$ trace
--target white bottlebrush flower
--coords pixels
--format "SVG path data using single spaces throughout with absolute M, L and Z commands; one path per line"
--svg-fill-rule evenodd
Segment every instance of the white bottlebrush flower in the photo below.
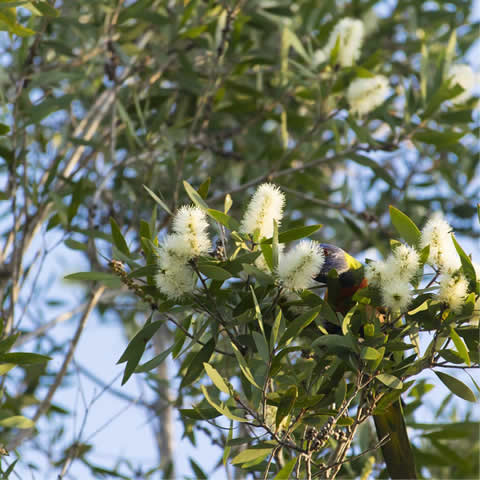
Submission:
M 448 77 L 450 81 L 450 85 L 454 86 L 456 84 L 460 85 L 464 90 L 461 94 L 453 98 L 452 101 L 455 104 L 460 104 L 466 102 L 472 95 L 472 91 L 475 85 L 475 74 L 470 66 L 465 64 L 457 64 L 451 66 L 448 73 Z
M 325 62 L 327 59 L 327 57 L 324 50 L 320 49 L 318 50 L 316 50 L 313 55 L 312 64 L 315 68 L 316 67 L 320 64 Z
M 253 235 L 257 229 L 261 238 L 268 238 L 272 237 L 274 228 L 273 223 L 274 219 L 279 224 L 283 216 L 283 211 L 285 200 L 285 196 L 276 185 L 265 183 L 259 186 L 251 199 L 241 223 L 240 232 Z
M 452 228 L 444 218 L 442 212 L 435 212 L 427 222 L 422 230 L 420 245 L 423 248 L 429 245 L 429 254 L 428 263 L 439 268 L 443 272 L 448 273 L 452 273 L 461 267 L 461 262 L 457 251 L 456 250 L 451 236 L 452 232 Z
M 448 275 L 444 275 L 440 282 L 440 290 L 439 288 L 438 298 L 441 302 L 446 303 L 453 312 L 457 313 L 461 310 L 468 292 L 468 280 L 462 275 L 458 275 L 452 276 Z
M 404 312 L 410 303 L 412 298 L 412 294 L 408 282 L 398 279 L 398 280 L 383 284 L 381 290 L 384 306 L 393 311 L 398 312 Z
M 161 292 L 171 299 L 177 299 L 188 293 L 192 293 L 196 285 L 196 274 L 190 266 L 186 264 L 177 264 L 175 270 L 162 270 L 160 269 L 154 278 L 157 286 Z
M 277 270 L 278 276 L 284 286 L 292 290 L 301 290 L 306 289 L 314 285 L 314 279 L 320 272 L 325 260 L 323 251 L 320 245 L 314 241 L 303 240 L 281 257 L 279 263 Z
M 347 90 L 347 99 L 353 113 L 357 113 L 361 115 L 365 114 L 373 110 L 384 102 L 388 94 L 389 89 L 388 80 L 385 76 L 380 75 L 368 78 L 357 78 L 350 84 Z
M 413 278 L 418 271 L 420 263 L 420 258 L 418 252 L 413 248 L 409 246 L 401 244 L 394 249 L 392 257 L 394 259 L 399 276 L 404 279 L 409 281 Z
M 365 270 L 365 278 L 367 279 L 368 285 L 379 288 L 382 285 L 384 276 L 385 268 L 385 262 L 381 261 L 375 261 L 366 265 Z
M 339 40 L 339 48 L 337 60 L 342 67 L 352 66 L 360 56 L 360 52 L 364 38 L 364 30 L 363 21 L 346 17 L 338 22 L 332 31 L 324 50 L 326 57 L 329 57 L 336 44 L 338 38 Z
M 176 264 L 184 264 L 193 257 L 191 245 L 187 236 L 180 235 L 175 233 L 176 234 L 170 234 L 165 237 L 159 247 L 159 264 L 162 268 L 170 270 L 174 268 Z
M 190 246 L 190 252 L 189 257 L 192 258 L 199 255 L 206 254 L 211 247 L 211 243 L 207 232 L 208 224 L 205 213 L 199 208 L 195 206 L 183 206 L 176 213 L 173 220 L 173 229 L 176 234 L 184 239 Z

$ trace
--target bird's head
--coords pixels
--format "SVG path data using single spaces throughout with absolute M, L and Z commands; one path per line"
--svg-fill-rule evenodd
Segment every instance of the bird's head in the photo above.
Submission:
M 324 264 L 319 274 L 315 279 L 319 282 L 327 284 L 327 280 L 331 271 L 334 270 L 337 272 L 340 283 L 343 288 L 352 287 L 356 287 L 361 288 L 361 285 L 364 279 L 364 266 L 357 260 L 342 249 L 336 246 L 329 244 L 321 244 L 325 258 Z

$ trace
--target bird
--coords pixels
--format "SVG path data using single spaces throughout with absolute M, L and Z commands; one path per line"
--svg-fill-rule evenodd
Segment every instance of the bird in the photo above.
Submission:
M 325 261 L 320 272 L 314 280 L 327 286 L 327 290 L 325 294 L 325 299 L 335 311 L 344 314 L 354 305 L 353 296 L 359 289 L 367 287 L 368 283 L 365 274 L 363 264 L 339 247 L 334 245 L 321 243 L 321 247 L 324 253 Z M 382 445 L 382 452 L 388 473 L 392 479 L 416 479 L 417 475 L 412 447 L 408 437 L 403 411 L 402 402 L 400 398 L 395 401 L 381 414 L 374 414 L 373 417 L 378 439 L 389 438 Z M 381 321 L 382 313 L 380 308 L 377 314 Z M 339 326 L 333 326 L 340 332 Z M 327 332 L 332 333 L 328 327 Z

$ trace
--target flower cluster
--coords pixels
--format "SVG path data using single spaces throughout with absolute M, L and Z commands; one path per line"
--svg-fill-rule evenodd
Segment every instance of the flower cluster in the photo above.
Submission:
M 170 298 L 175 299 L 194 290 L 196 283 L 196 275 L 188 262 L 194 258 L 207 253 L 212 246 L 207 232 L 208 224 L 205 213 L 196 206 L 183 206 L 178 211 L 173 220 L 173 233 L 166 236 L 159 249 L 158 264 L 159 269 L 155 277 L 156 283 L 161 292 Z
M 467 296 L 469 287 L 468 281 L 460 271 L 461 261 L 452 239 L 452 229 L 441 213 L 434 213 L 421 231 L 420 248 L 429 247 L 429 254 L 427 262 L 438 274 L 438 300 L 448 306 L 450 310 L 456 313 L 460 312 Z M 419 253 L 414 248 L 404 245 L 399 245 L 385 261 L 373 262 L 367 265 L 365 274 L 369 284 L 381 291 L 383 304 L 389 309 L 402 312 L 406 310 L 412 299 L 410 284 L 420 272 L 420 260 Z M 474 265 L 476 272 L 480 268 Z
M 325 260 L 323 251 L 319 243 L 314 241 L 302 240 L 293 248 L 288 252 L 280 257 L 277 272 L 278 277 L 284 287 L 293 290 L 301 290 L 309 288 L 314 285 L 314 279 L 320 272 Z
M 428 263 L 441 274 L 439 285 L 439 292 L 438 297 L 440 301 L 447 304 L 451 310 L 458 313 L 463 305 L 466 296 L 468 292 L 468 282 L 462 273 L 458 273 L 461 266 L 461 261 L 452 239 L 452 228 L 444 218 L 441 212 L 435 212 L 422 229 L 420 247 L 429 246 L 429 252 Z
M 389 92 L 389 87 L 387 78 L 383 74 L 368 78 L 357 78 L 350 84 L 347 90 L 347 99 L 350 105 L 352 112 L 361 115 L 368 113 L 373 110 L 384 102 Z
M 410 287 L 410 283 L 418 273 L 420 265 L 419 253 L 413 248 L 402 244 L 397 246 L 385 262 L 373 262 L 367 265 L 365 274 L 369 284 L 380 289 L 384 305 L 393 311 L 404 312 L 412 300 L 412 293 Z
M 450 67 L 448 74 L 448 78 L 452 87 L 456 84 L 460 85 L 465 91 L 452 99 L 453 104 L 460 104 L 466 102 L 472 95 L 475 84 L 475 74 L 470 66 L 465 64 L 455 64 Z
M 278 187 L 269 183 L 264 183 L 258 187 L 249 204 L 241 223 L 240 232 L 253 235 L 258 234 L 259 239 L 272 237 L 274 230 L 274 219 L 279 225 L 283 215 L 283 210 L 285 202 L 285 197 Z
M 361 20 L 354 19 L 346 17 L 340 20 L 334 28 L 330 35 L 327 43 L 324 49 L 325 56 L 329 57 L 338 40 L 339 46 L 337 61 L 343 67 L 347 67 L 351 66 L 357 61 L 360 56 L 360 52 L 364 38 L 364 26 Z

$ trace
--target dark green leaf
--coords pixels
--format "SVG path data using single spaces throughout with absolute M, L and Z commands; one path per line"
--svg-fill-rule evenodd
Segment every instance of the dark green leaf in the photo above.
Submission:
M 15 352 L 11 353 L 4 353 L 0 354 L 0 363 L 5 363 L 19 365 L 26 365 L 44 363 L 50 361 L 51 357 L 44 355 L 34 353 Z
M 456 378 L 443 372 L 434 372 L 446 387 L 453 393 L 459 397 L 470 402 L 476 403 L 476 399 L 475 395 L 469 387 L 462 382 Z
M 399 210 L 392 206 L 389 207 L 391 220 L 398 233 L 405 239 L 408 244 L 414 247 L 418 245 L 420 238 L 421 233 L 417 226 L 414 223 L 408 216 Z
M 180 385 L 180 389 L 191 384 L 200 376 L 204 369 L 203 364 L 208 362 L 214 351 L 215 347 L 215 342 L 213 338 L 212 338 L 196 353 L 191 362 L 182 380 Z
M 278 429 L 282 421 L 286 416 L 290 414 L 291 410 L 292 410 L 298 395 L 298 391 L 296 386 L 292 384 L 286 391 L 282 393 L 280 398 L 280 402 L 277 409 L 276 418 L 276 429 Z
M 321 228 L 322 226 L 321 224 L 317 224 L 309 226 L 299 227 L 280 233 L 279 234 L 279 240 L 278 238 L 279 243 L 286 243 L 307 237 L 311 235 Z M 272 238 L 262 240 L 262 243 L 271 244 L 272 242 Z
M 119 251 L 128 257 L 130 256 L 130 252 L 126 242 L 123 236 L 117 223 L 113 217 L 110 217 L 111 232 L 114 244 Z
M 212 209 L 207 208 L 206 211 L 207 214 L 216 221 L 225 226 L 230 230 L 234 231 L 238 231 L 240 228 L 238 221 L 226 214 L 220 211 Z

